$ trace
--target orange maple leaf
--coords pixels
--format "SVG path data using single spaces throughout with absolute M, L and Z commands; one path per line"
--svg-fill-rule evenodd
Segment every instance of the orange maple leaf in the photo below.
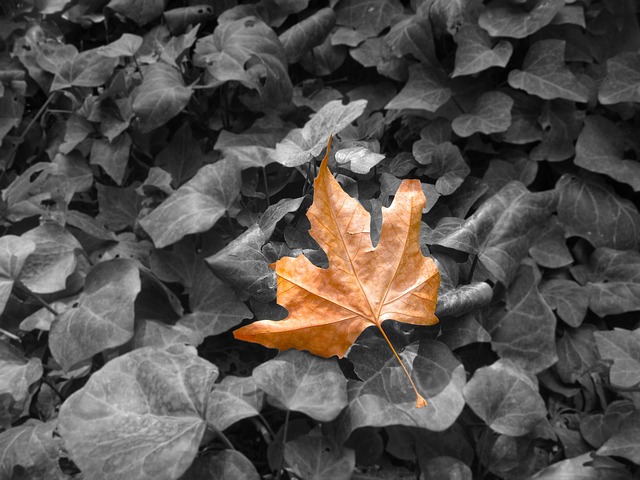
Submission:
M 329 261 L 329 269 L 314 266 L 303 254 L 297 257 L 283 257 L 273 264 L 277 277 L 277 302 L 288 310 L 288 316 L 281 321 L 262 320 L 236 330 L 233 335 L 238 339 L 257 343 L 281 350 L 294 349 L 305 350 L 322 357 L 343 356 L 365 328 L 375 325 L 379 328 L 408 377 L 417 397 L 416 406 L 423 406 L 427 403 L 418 392 L 406 368 L 382 328 L 382 321 L 390 319 L 416 325 L 433 325 L 439 321 L 434 314 L 440 280 L 440 275 L 433 260 L 422 255 L 419 244 L 420 221 L 426 202 L 419 180 L 403 180 L 390 207 L 382 209 L 383 223 L 379 243 L 373 248 L 370 233 L 370 215 L 357 201 L 345 192 L 331 174 L 327 165 L 331 141 L 330 137 L 325 155 L 314 183 L 314 200 L 307 214 L 311 224 L 310 234 L 325 251 Z

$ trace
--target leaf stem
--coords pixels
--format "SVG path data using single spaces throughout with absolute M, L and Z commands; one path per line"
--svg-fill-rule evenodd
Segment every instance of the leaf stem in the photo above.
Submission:
M 267 209 L 270 205 L 270 198 L 269 200 L 270 195 L 268 186 L 266 170 L 265 166 L 262 166 L 262 172 L 264 187 L 265 190 Z
M 21 341 L 20 337 L 8 331 L 3 328 L 0 328 L 0 334 L 4 335 L 11 339 L 15 341 Z
M 278 470 L 276 476 L 276 480 L 280 480 L 283 469 L 284 459 L 284 451 L 287 438 L 288 431 L 288 427 L 290 415 L 290 410 L 287 409 L 285 416 L 285 421 L 283 434 L 282 441 L 282 446 L 279 465 Z
M 16 149 L 21 143 L 25 140 L 26 136 L 35 123 L 36 123 L 48 106 L 57 96 L 59 92 L 57 91 L 52 92 L 33 118 L 30 122 L 17 140 L 15 144 L 14 144 Z
M 30 297 L 35 300 L 39 303 L 50 312 L 54 315 L 57 316 L 60 314 L 54 309 L 39 295 L 33 292 L 26 286 L 18 280 L 13 283 L 17 288 Z
M 386 341 L 390 347 L 393 353 L 400 364 L 410 383 L 416 395 L 416 408 L 420 408 L 425 407 L 427 403 L 424 397 L 419 393 L 415 384 L 403 361 L 393 346 L 388 337 L 381 324 L 378 324 L 378 327 Z
M 227 449 L 232 450 L 237 450 L 225 434 L 216 427 L 210 423 L 209 422 L 208 426 L 218 437 L 227 448 Z

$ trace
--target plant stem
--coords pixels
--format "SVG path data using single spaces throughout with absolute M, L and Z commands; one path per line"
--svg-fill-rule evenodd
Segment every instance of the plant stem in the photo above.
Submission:
M 6 336 L 15 341 L 21 341 L 20 337 L 19 337 L 12 333 L 8 331 L 3 328 L 0 328 L 0 334 L 2 334 Z
M 226 447 L 230 450 L 236 450 L 234 446 L 228 438 L 216 427 L 209 423 L 208 426 L 210 429 L 214 431 L 214 432 Z
M 388 337 L 381 324 L 377 324 L 383 336 L 390 347 L 396 358 L 400 364 L 410 383 L 416 395 L 416 408 L 421 408 L 427 405 L 425 398 L 418 392 L 417 388 L 401 358 L 393 346 Z
M 33 292 L 20 281 L 16 280 L 14 284 L 17 288 L 39 303 L 50 312 L 54 315 L 57 316 L 60 314 L 54 309 L 39 295 Z
M 21 143 L 25 140 L 26 136 L 30 130 L 33 126 L 38 120 L 47 108 L 50 103 L 57 97 L 58 91 L 53 91 L 49 96 L 34 117 L 27 126 L 20 136 L 15 144 L 14 143 L 16 149 Z
M 284 428 L 282 442 L 282 448 L 280 458 L 280 462 L 276 476 L 276 480 L 280 480 L 282 472 L 283 472 L 284 456 L 285 443 L 286 443 L 288 431 L 288 426 L 290 415 L 290 410 L 286 411 Z
M 270 205 L 270 201 L 269 197 L 270 197 L 267 179 L 266 169 L 264 165 L 262 168 L 262 172 L 266 199 L 267 209 Z

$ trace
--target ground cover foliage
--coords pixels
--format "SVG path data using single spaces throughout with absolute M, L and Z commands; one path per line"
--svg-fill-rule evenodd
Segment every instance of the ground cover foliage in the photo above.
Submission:
M 640 31 L 635 0 L 310 0 L 212 1 L 142 0 L 7 0 L 0 6 L 0 153 L 3 231 L 0 240 L 0 479 L 202 479 L 207 478 L 392 479 L 637 478 L 640 461 L 640 258 L 639 167 Z M 379 330 L 367 328 L 340 361 L 292 349 L 281 353 L 233 338 L 232 330 L 256 320 L 283 318 L 287 314 L 276 303 L 276 277 L 269 264 L 285 256 L 304 255 L 320 267 L 328 260 L 308 233 L 314 179 L 330 133 L 335 137 L 328 164 L 342 187 L 370 213 L 373 242 L 381 235 L 382 208 L 390 205 L 402 178 L 420 179 L 427 202 L 421 222 L 420 249 L 437 263 L 441 278 L 435 327 L 417 327 L 388 320 L 384 327 L 429 405 L 416 410 L 414 393 Z

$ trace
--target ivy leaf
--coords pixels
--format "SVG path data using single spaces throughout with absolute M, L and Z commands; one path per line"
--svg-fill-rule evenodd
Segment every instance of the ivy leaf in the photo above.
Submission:
M 557 340 L 558 361 L 556 365 L 556 369 L 562 381 L 569 384 L 575 383 L 585 374 L 595 366 L 599 359 L 594 334 L 596 330 L 595 326 L 589 324 L 585 324 L 575 329 L 566 329 L 563 336 Z
M 25 233 L 21 237 L 25 242 L 34 243 L 36 247 L 23 264 L 19 280 L 34 293 L 51 293 L 65 290 L 67 279 L 75 270 L 77 263 L 77 252 L 82 250 L 80 243 L 64 228 L 54 223 L 45 223 Z
M 65 480 L 69 477 L 61 471 L 59 464 L 61 445 L 54 433 L 58 423 L 54 421 L 45 423 L 34 420 L 27 424 L 5 430 L 0 436 L 0 478 L 15 478 L 14 473 L 22 470 L 26 478 L 46 478 L 52 480 Z
M 31 240 L 22 238 L 12 235 L 6 235 L 0 238 L 0 312 L 3 311 L 10 296 L 15 282 L 18 278 L 23 267 L 27 259 L 36 249 L 36 244 Z
M 141 199 L 133 187 L 122 188 L 106 186 L 96 183 L 98 197 L 99 213 L 95 219 L 110 229 L 117 232 L 129 227 L 133 228 L 136 223 L 141 206 Z
M 566 100 L 554 100 L 546 103 L 538 120 L 545 127 L 545 132 L 542 137 L 542 142 L 534 147 L 530 155 L 532 160 L 538 161 L 545 160 L 555 162 L 568 159 L 574 155 L 575 151 L 575 141 L 582 129 L 584 117 L 584 112 L 577 110 L 574 102 L 570 102 Z
M 529 253 L 538 265 L 548 268 L 558 268 L 569 265 L 573 262 L 573 257 L 567 246 L 565 238 L 565 232 L 555 216 L 542 227 L 541 232 L 533 245 L 529 248 Z
M 291 130 L 283 140 L 277 144 L 273 158 L 277 162 L 288 167 L 296 167 L 309 162 L 313 157 L 317 157 L 326 145 L 330 134 L 337 134 L 359 117 L 365 111 L 367 100 L 355 100 L 344 106 L 339 100 L 327 102 L 303 127 Z
M 195 349 L 179 345 L 174 345 L 166 349 L 148 347 L 135 350 L 111 361 L 90 377 L 84 387 L 69 397 L 61 407 L 59 417 L 59 431 L 74 463 L 90 478 L 173 480 L 180 477 L 194 461 L 207 423 L 203 420 L 208 395 L 218 374 L 216 366 L 196 356 Z M 125 444 L 130 446 L 123 450 Z
M 194 61 L 198 66 L 205 67 L 207 71 L 216 82 L 238 81 L 248 88 L 257 90 L 262 101 L 267 105 L 276 105 L 290 100 L 292 93 L 292 86 L 287 71 L 287 59 L 285 51 L 276 34 L 268 25 L 256 17 L 249 16 L 237 20 L 220 22 L 212 35 L 199 38 L 195 48 Z
M 138 117 L 140 130 L 145 133 L 159 127 L 178 114 L 188 103 L 192 94 L 192 88 L 186 86 L 180 72 L 174 67 L 162 62 L 158 62 L 143 68 L 143 83 L 134 91 L 133 110 Z
M 551 279 L 541 284 L 540 291 L 546 303 L 552 308 L 557 311 L 558 316 L 566 323 L 575 328 L 579 327 L 586 315 L 589 304 L 589 298 L 586 288 L 571 280 L 563 279 Z
M 470 8 L 470 0 L 433 0 L 429 2 L 429 18 L 436 28 L 436 32 L 447 32 L 452 35 L 455 35 L 463 21 L 464 17 L 465 11 Z
M 448 141 L 442 143 L 434 146 L 427 140 L 419 140 L 413 146 L 413 154 L 418 162 L 422 164 L 427 164 L 422 173 L 428 176 L 436 179 L 435 188 L 436 192 L 442 195 L 450 195 L 458 189 L 470 172 L 470 169 L 457 146 Z
M 578 138 L 576 145 L 576 155 L 574 160 L 575 164 L 590 171 L 605 174 L 618 181 L 630 185 L 635 192 L 640 191 L 640 163 L 636 160 L 624 160 L 625 138 L 622 132 L 613 122 L 599 115 L 591 115 L 586 117 L 584 126 Z
M 467 23 L 462 26 L 455 35 L 454 39 L 458 46 L 455 56 L 455 67 L 451 77 L 475 74 L 495 66 L 500 67 L 505 67 L 511 56 L 513 51 L 513 47 L 511 43 L 506 40 L 501 40 L 492 46 L 491 37 L 481 28 L 475 24 Z
M 182 186 L 153 211 L 141 219 L 139 223 L 149 234 L 158 249 L 176 242 L 188 234 L 207 231 L 217 222 L 232 205 L 239 193 L 241 182 L 240 171 L 236 164 L 228 160 L 222 160 L 212 164 L 206 165 L 200 169 L 194 177 Z
M 456 480 L 473 480 L 471 469 L 468 465 L 456 458 L 445 456 L 441 456 L 439 457 L 431 458 L 421 463 L 421 470 L 426 479 L 445 478 L 456 478 Z
M 301 59 L 301 57 L 314 47 L 323 43 L 333 28 L 336 22 L 336 15 L 333 9 L 327 7 L 319 10 L 307 18 L 295 24 L 281 34 L 279 39 L 283 47 L 289 64 L 295 63 Z
M 355 452 L 331 441 L 325 436 L 315 430 L 308 434 L 300 436 L 293 440 L 286 442 L 284 446 L 284 459 L 287 470 L 300 478 L 319 480 L 323 479 L 350 480 L 355 467 Z
M 95 139 L 92 145 L 90 157 L 90 163 L 93 165 L 99 165 L 113 179 L 116 184 L 121 185 L 124 178 L 132 144 L 130 136 L 126 132 L 115 138 L 115 140 L 110 142 L 102 139 Z
M 598 94 L 598 99 L 602 104 L 607 105 L 615 104 L 623 102 L 640 102 L 640 55 L 635 52 L 623 52 L 611 58 L 607 59 L 607 74 L 600 84 Z
M 180 479 L 204 480 L 210 478 L 221 479 L 226 479 L 241 478 L 244 480 L 260 480 L 261 478 L 252 462 L 241 453 L 236 450 L 221 450 L 213 454 L 204 456 L 198 456 L 190 467 Z
M 39 358 L 26 358 L 22 351 L 5 341 L 0 341 L 0 400 L 0 425 L 3 429 L 7 429 L 22 416 L 27 403 L 31 398 L 31 386 L 41 378 L 43 373 L 42 363 Z
M 335 159 L 338 164 L 349 169 L 353 172 L 359 174 L 366 174 L 386 157 L 382 154 L 373 152 L 366 147 L 358 146 L 353 147 L 349 147 L 338 150 L 335 154 Z
M 395 17 L 400 16 L 403 12 L 403 8 L 401 4 L 398 0 L 342 0 L 336 7 L 336 14 L 337 24 L 350 27 L 371 37 L 376 36 L 383 30 L 393 24 Z
M 574 176 L 565 174 L 557 181 L 556 188 L 560 195 L 558 207 L 558 218 L 565 230 L 567 236 L 578 236 L 586 239 L 595 247 L 607 247 L 621 250 L 630 249 L 636 249 L 640 243 L 640 214 L 635 206 L 630 201 L 619 196 L 609 187 L 603 183 L 580 179 Z
M 638 438 L 640 438 L 640 416 L 638 412 L 626 419 L 625 423 L 620 430 L 611 437 L 605 443 L 596 453 L 601 455 L 621 457 L 631 461 L 636 464 L 640 464 L 640 454 Z
M 589 263 L 586 286 L 589 300 L 589 308 L 601 317 L 640 310 L 640 279 L 637 274 L 640 269 L 640 253 L 632 250 L 621 251 L 603 247 L 596 250 L 592 255 Z
M 534 0 L 526 5 L 518 5 L 526 2 L 503 0 L 492 0 L 481 14 L 478 21 L 479 25 L 493 37 L 501 37 L 524 38 L 534 33 L 550 23 L 565 5 L 564 0 Z
M 137 266 L 132 260 L 116 259 L 97 264 L 86 277 L 84 290 L 80 296 L 77 306 L 66 311 L 55 320 L 51 326 L 49 344 L 53 357 L 67 371 L 77 363 L 105 350 L 124 344 L 132 338 L 134 331 L 134 302 L 141 289 L 140 277 Z
M 273 359 L 263 363 L 255 368 L 252 375 L 256 385 L 267 394 L 267 401 L 280 409 L 290 410 L 302 412 L 320 422 L 328 422 L 336 418 L 347 404 L 346 381 L 335 358 L 324 359 L 308 353 L 295 350 L 289 350 L 281 353 Z
M 105 84 L 112 74 L 118 63 L 118 58 L 110 58 L 99 55 L 98 49 L 94 49 L 88 50 L 78 53 L 75 47 L 71 46 L 65 53 L 64 60 L 60 62 L 57 58 L 45 58 L 49 52 L 47 50 L 43 50 L 38 57 L 41 64 L 45 62 L 48 65 L 56 65 L 51 69 L 55 75 L 52 82 L 50 90 L 54 91 L 72 87 L 96 87 Z
M 514 102 L 511 97 L 503 93 L 496 91 L 483 93 L 478 99 L 471 113 L 461 115 L 455 118 L 452 123 L 452 128 L 455 133 L 462 137 L 468 137 L 477 132 L 488 134 L 506 131 L 511 123 L 511 116 L 510 112 Z
M 140 26 L 146 25 L 161 16 L 168 0 L 110 0 L 107 7 L 120 14 L 134 21 Z
M 510 71 L 508 77 L 508 82 L 513 88 L 525 90 L 528 94 L 535 95 L 546 100 L 561 98 L 578 102 L 588 102 L 588 88 L 578 80 L 565 64 L 564 59 L 566 41 L 551 39 L 549 40 L 541 40 L 533 44 L 529 49 L 523 63 L 522 70 L 515 69 Z
M 506 311 L 501 315 L 497 312 L 493 312 L 491 318 L 483 325 L 491 336 L 492 346 L 501 358 L 509 360 L 532 373 L 538 373 L 552 365 L 557 361 L 555 338 L 556 318 L 551 309 L 544 300 L 537 287 L 540 280 L 540 274 L 536 267 L 523 262 L 518 269 L 516 275 L 507 292 L 506 299 Z
M 536 378 L 529 373 L 508 360 L 501 359 L 491 365 L 477 370 L 464 388 L 464 395 L 468 405 L 490 428 L 496 432 L 511 436 L 519 436 L 527 434 L 540 422 L 546 418 L 547 412 L 544 402 L 540 395 Z
M 213 391 L 209 394 L 206 415 L 206 420 L 211 424 L 221 431 L 241 420 L 250 417 L 258 415 L 262 408 L 264 395 L 263 391 L 259 389 L 253 377 L 241 377 L 227 376 L 219 383 L 214 385 Z
M 138 51 L 143 42 L 143 38 L 137 35 L 127 33 L 123 33 L 117 40 L 96 49 L 96 53 L 108 58 L 131 57 Z
M 419 109 L 434 112 L 448 101 L 451 97 L 452 92 L 448 85 L 447 79 L 444 73 L 438 68 L 423 63 L 412 65 L 409 69 L 409 78 L 403 89 L 385 106 L 385 109 Z
M 5 87 L 4 92 L 0 92 L 0 142 L 11 129 L 19 125 L 23 115 L 25 102 L 24 97 L 25 96 L 19 95 L 10 88 Z
M 171 174 L 173 187 L 177 188 L 193 177 L 201 167 L 205 157 L 202 152 L 198 143 L 193 136 L 191 127 L 189 123 L 185 122 L 173 135 L 168 146 L 159 153 L 155 160 L 156 165 Z

